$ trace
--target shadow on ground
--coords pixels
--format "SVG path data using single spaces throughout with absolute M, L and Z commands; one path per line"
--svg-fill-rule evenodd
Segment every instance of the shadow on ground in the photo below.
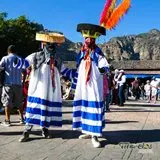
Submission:
M 140 121 L 114 121 L 106 120 L 106 123 L 109 124 L 115 124 L 128 123 L 138 123 Z M 63 125 L 68 125 L 68 124 L 72 125 L 72 120 L 63 120 Z
M 148 103 L 138 103 L 134 102 L 136 103 L 126 103 L 125 106 L 139 106 L 137 107 L 141 106 L 152 107 L 160 107 L 160 104 L 156 104 Z
M 138 123 L 140 121 L 114 121 L 106 120 L 106 124 L 116 124 L 129 123 Z
M 110 111 L 111 112 L 160 112 L 160 108 L 155 110 L 149 109 L 147 108 L 146 110 L 144 106 L 144 108 L 130 108 L 126 107 L 112 108 L 111 106 Z
M 53 137 L 53 139 L 55 138 L 70 139 L 76 139 L 80 136 L 78 135 L 81 135 L 81 132 L 77 131 L 67 130 L 55 130 L 51 129 L 53 130 L 49 130 L 49 132 L 52 140 Z M 35 140 L 38 139 L 44 139 L 41 135 L 41 129 L 35 130 L 33 129 L 30 133 L 29 131 L 30 135 L 29 141 Z M 4 131 L 0 132 L 0 136 L 15 136 L 22 135 L 23 133 L 23 131 L 5 131 L 3 132 Z
M 130 130 L 112 131 L 107 131 L 103 132 L 103 137 L 107 140 L 103 140 L 101 141 L 103 148 L 105 145 L 112 144 L 116 145 L 123 142 L 128 143 L 146 143 L 159 142 L 160 140 L 160 131 L 159 129 L 155 129 L 153 130 Z M 66 130 L 56 130 L 52 129 L 54 130 L 50 130 L 50 134 L 53 139 L 57 138 L 68 139 L 77 139 L 81 134 L 82 133 L 78 131 Z M 41 137 L 41 130 L 34 130 L 30 132 L 30 137 L 29 141 L 32 141 L 38 139 L 43 139 L 45 138 Z M 18 131 L 8 131 L 2 132 L 4 131 L 0 132 L 0 135 L 5 136 L 11 136 L 22 135 L 22 132 Z M 35 136 L 36 134 L 36 138 Z
M 146 143 L 159 142 L 160 140 L 160 130 L 158 129 L 154 129 L 156 130 L 130 130 L 114 131 L 105 131 L 103 135 L 103 137 L 106 137 L 104 138 L 108 140 L 106 140 L 102 141 L 102 145 L 104 146 L 108 144 L 115 144 L 113 145 L 119 144 L 123 142 L 130 143 Z

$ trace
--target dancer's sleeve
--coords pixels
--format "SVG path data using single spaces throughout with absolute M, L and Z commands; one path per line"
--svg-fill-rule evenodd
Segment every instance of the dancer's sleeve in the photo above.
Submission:
M 98 67 L 101 73 L 101 70 L 103 72 L 107 72 L 105 73 L 109 72 L 109 65 L 105 57 L 100 55 L 99 58 L 98 63 Z
M 36 53 L 32 53 L 32 54 L 25 58 L 26 59 L 19 57 L 17 57 L 17 62 L 15 62 L 13 63 L 13 67 L 19 69 L 17 68 L 21 68 L 25 69 L 32 65 L 33 64 L 33 60 Z
M 64 64 L 62 64 L 61 71 L 61 75 L 66 77 L 70 79 L 73 79 L 75 77 L 76 73 L 76 69 L 71 69 L 67 68 Z

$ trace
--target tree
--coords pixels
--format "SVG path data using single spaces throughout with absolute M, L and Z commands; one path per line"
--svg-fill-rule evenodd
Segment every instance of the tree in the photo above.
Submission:
M 6 52 L 8 45 L 14 44 L 15 45 L 17 50 L 17 54 L 23 57 L 25 57 L 31 53 L 36 51 L 39 50 L 40 44 L 40 43 L 35 40 L 36 31 L 37 32 L 43 30 L 44 30 L 43 25 L 39 24 L 35 22 L 32 22 L 29 20 L 24 16 L 19 16 L 18 18 L 14 19 L 7 19 L 7 13 L 2 12 L 1 14 L 0 12 L 0 58 L 2 58 L 6 53 Z

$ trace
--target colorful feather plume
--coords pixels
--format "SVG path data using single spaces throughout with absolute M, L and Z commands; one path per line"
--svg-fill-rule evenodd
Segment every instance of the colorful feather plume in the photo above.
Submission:
M 111 5 L 112 1 L 113 0 L 107 0 L 103 11 L 101 15 L 100 22 L 100 24 L 102 24 L 106 22 L 106 19 L 108 19 L 108 11 Z
M 118 23 L 121 18 L 123 17 L 130 7 L 131 5 L 131 0 L 123 0 L 118 6 L 117 8 L 116 5 L 117 0 L 106 0 L 106 3 L 103 11 L 100 18 L 100 25 L 104 27 L 109 30 L 113 29 Z

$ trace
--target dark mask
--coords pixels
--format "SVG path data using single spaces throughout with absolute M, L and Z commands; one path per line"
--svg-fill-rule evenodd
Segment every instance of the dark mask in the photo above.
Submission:
M 47 52 L 51 55 L 49 56 L 54 56 L 55 52 L 56 54 L 55 44 L 53 43 L 47 43 L 46 46 Z

